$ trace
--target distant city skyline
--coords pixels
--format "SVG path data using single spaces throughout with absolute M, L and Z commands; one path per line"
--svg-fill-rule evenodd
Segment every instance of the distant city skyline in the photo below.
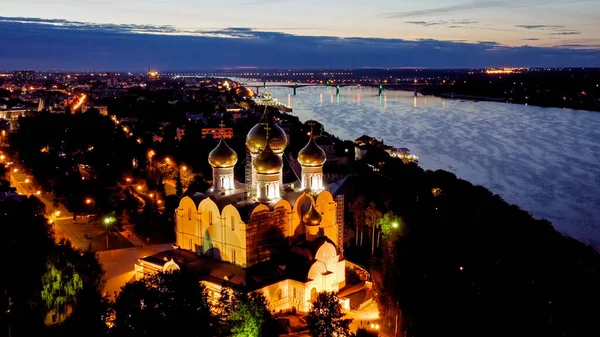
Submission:
M 124 1 L 102 0 L 26 0 L 17 2 L 0 0 L 2 8 L 0 45 L 0 69 L 30 68 L 35 69 L 61 68 L 70 70 L 99 69 L 191 69 L 245 66 L 262 68 L 369 67 L 417 67 L 446 68 L 510 66 L 585 67 L 600 66 L 600 6 L 596 0 L 528 0 L 516 1 L 510 0 L 458 2 L 445 0 L 417 2 L 406 0 L 347 1 L 343 3 L 313 1 L 237 0 L 228 2 L 179 0 L 132 0 Z

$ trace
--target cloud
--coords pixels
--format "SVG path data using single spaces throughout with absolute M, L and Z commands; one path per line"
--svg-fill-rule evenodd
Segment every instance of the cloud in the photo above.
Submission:
M 543 1 L 535 0 L 521 0 L 517 1 L 507 0 L 499 0 L 491 1 L 487 0 L 481 1 L 477 0 L 469 3 L 456 5 L 445 6 L 426 9 L 387 13 L 379 14 L 385 18 L 396 19 L 401 18 L 418 17 L 452 13 L 469 11 L 490 8 L 510 7 L 514 8 L 534 6 L 546 6 L 550 4 L 588 2 L 594 2 L 598 0 L 547 0 Z
M 398 12 L 383 14 L 382 16 L 389 18 L 406 18 L 410 17 L 423 16 L 447 13 L 464 11 L 494 7 L 499 7 L 507 5 L 507 2 L 503 1 L 480 1 L 466 4 L 446 6 L 421 10 L 417 10 L 402 12 Z
M 521 40 L 530 41 L 537 41 L 540 39 L 536 38 L 525 38 Z
M 247 27 L 234 27 L 223 29 L 197 30 L 183 30 L 168 26 L 95 24 L 60 20 L 49 20 L 33 18 L 0 18 L 0 69 L 7 70 L 26 69 L 41 69 L 126 71 L 143 71 L 150 66 L 161 71 L 176 70 L 193 70 L 249 66 L 264 69 L 289 68 L 354 68 L 375 64 L 389 68 L 404 67 L 461 68 L 504 66 L 555 67 L 582 66 L 589 67 L 600 66 L 600 48 L 592 45 L 588 48 L 580 46 L 544 47 L 514 47 L 504 46 L 492 41 L 471 42 L 428 39 L 410 40 L 374 38 L 342 38 L 327 36 L 302 36 L 286 33 L 263 31 Z
M 549 29 L 555 30 L 554 29 L 564 28 L 566 26 L 560 25 L 516 25 L 515 27 L 519 28 L 532 29 L 540 29 L 544 30 Z
M 460 27 L 457 25 L 467 25 L 474 24 L 478 23 L 478 21 L 468 20 L 437 20 L 433 21 L 406 21 L 405 23 L 424 26 L 448 25 L 453 25 L 452 29 L 453 28 L 457 28 Z
M 581 32 L 575 31 L 563 31 L 561 32 L 552 33 L 549 35 L 577 35 L 581 34 Z

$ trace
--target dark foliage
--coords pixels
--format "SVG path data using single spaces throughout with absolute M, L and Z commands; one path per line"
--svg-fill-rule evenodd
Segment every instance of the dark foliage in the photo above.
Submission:
M 179 335 L 202 336 L 213 336 L 211 315 L 205 289 L 198 281 L 196 276 L 177 271 L 170 273 L 161 273 L 150 276 L 144 279 L 132 282 L 123 287 L 114 304 L 114 309 L 116 317 L 111 333 L 116 336 L 158 336 Z
M 388 323 L 396 321 L 397 307 L 402 310 L 397 321 L 402 321 L 409 336 L 437 336 L 442 335 L 485 336 L 519 335 L 540 336 L 588 336 L 600 334 L 600 326 L 596 323 L 600 310 L 596 304 L 600 299 L 600 256 L 590 247 L 560 234 L 546 220 L 536 220 L 528 213 L 506 202 L 481 186 L 475 186 L 444 171 L 425 171 L 413 165 L 402 165 L 399 161 L 391 160 L 382 169 L 383 176 L 367 178 L 373 182 L 362 186 L 387 186 L 390 209 L 402 219 L 402 232 L 384 246 L 383 287 L 379 287 L 379 305 Z M 431 188 L 439 188 L 441 192 L 436 197 Z
M 350 331 L 350 325 L 353 319 L 347 319 L 343 318 L 345 314 L 342 312 L 342 308 L 338 298 L 333 292 L 320 292 L 312 303 L 312 307 L 306 318 L 306 321 L 312 337 L 348 337 L 353 335 Z

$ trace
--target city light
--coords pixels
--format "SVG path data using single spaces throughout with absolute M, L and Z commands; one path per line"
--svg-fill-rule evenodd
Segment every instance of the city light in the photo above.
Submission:
M 74 111 L 81 107 L 81 106 L 84 102 L 87 97 L 87 95 L 83 94 L 80 98 L 78 102 L 73 106 L 72 111 Z
M 392 222 L 392 227 L 394 228 L 398 228 L 399 224 L 398 226 L 398 223 L 394 222 L 393 224 Z
M 153 192 L 152 194 L 151 192 L 149 195 L 150 198 L 153 198 L 154 196 Z
M 142 186 L 140 185 L 138 185 L 137 188 L 138 191 L 142 190 Z
M 161 204 L 162 202 L 162 200 L 158 200 L 157 203 L 157 204 Z
M 5 155 L 0 155 L 0 160 L 4 160 L 5 159 Z
M 131 178 L 126 178 L 126 182 L 131 182 Z
M 61 213 L 60 211 L 55 211 L 55 216 L 58 217 L 62 214 Z
M 39 189 L 37 192 L 36 190 L 36 195 L 41 195 L 41 191 Z
M 25 178 L 25 183 L 29 183 L 30 181 L 31 180 L 27 178 L 26 180 Z
M 91 204 L 92 203 L 92 199 L 88 198 L 85 200 L 86 205 L 87 204 Z
M 17 167 L 16 169 L 15 167 L 13 170 L 13 173 L 17 173 L 18 171 Z
M 183 167 L 182 165 L 182 170 L 185 171 L 187 171 L 187 167 L 184 165 Z

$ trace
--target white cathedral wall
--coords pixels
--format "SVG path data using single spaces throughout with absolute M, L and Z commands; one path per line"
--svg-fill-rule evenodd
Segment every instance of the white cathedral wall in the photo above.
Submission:
M 247 262 L 246 237 L 246 225 L 242 220 L 238 211 L 233 205 L 228 205 L 222 210 L 223 231 L 224 235 L 222 260 L 244 267 L 246 267 Z
M 233 263 L 245 267 L 247 262 L 246 237 L 246 224 L 242 221 L 239 213 L 235 207 L 228 205 L 220 213 L 216 204 L 209 198 L 202 200 L 197 209 L 193 200 L 188 197 L 183 197 L 176 212 L 176 243 L 180 248 L 212 256 L 217 259 Z
M 322 214 L 322 220 L 320 226 L 323 230 L 323 233 L 334 242 L 337 243 L 338 241 L 337 215 L 336 211 L 337 207 L 332 195 L 329 191 L 322 191 L 318 196 L 316 200 L 317 210 Z

